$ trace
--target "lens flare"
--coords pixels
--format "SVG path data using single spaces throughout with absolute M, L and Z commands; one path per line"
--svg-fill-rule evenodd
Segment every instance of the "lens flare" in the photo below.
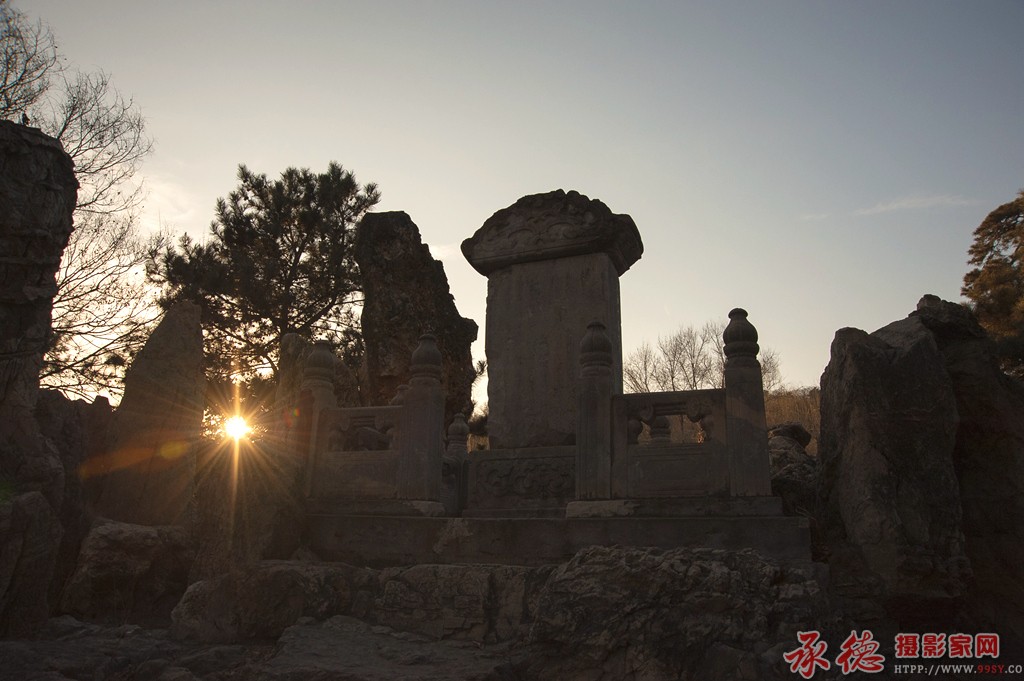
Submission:
M 236 415 L 227 419 L 224 424 L 224 430 L 227 435 L 237 441 L 245 437 L 252 429 L 243 417 Z

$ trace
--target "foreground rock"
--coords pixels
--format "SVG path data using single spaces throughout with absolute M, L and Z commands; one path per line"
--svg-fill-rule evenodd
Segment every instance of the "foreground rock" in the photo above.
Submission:
M 1001 371 L 994 345 L 965 307 L 926 295 L 911 315 L 869 335 L 853 328 L 839 331 L 833 344 L 831 361 L 822 378 L 821 499 L 824 505 L 822 515 L 834 584 L 848 611 L 863 623 L 886 618 L 903 630 L 939 630 L 952 628 L 1000 632 L 1004 650 L 1024 654 L 1024 482 L 1024 386 Z
M 354 616 L 371 623 L 386 625 L 435 639 L 461 639 L 491 643 L 511 640 L 524 634 L 533 617 L 539 593 L 552 567 L 536 568 L 488 565 L 422 565 L 376 571 L 342 564 L 319 564 L 282 561 L 266 561 L 238 571 L 193 584 L 173 612 L 172 634 L 180 639 L 207 642 L 233 642 L 276 638 L 288 627 L 307 617 L 321 620 L 338 615 Z
M 0 330 L 0 635 L 30 631 L 41 623 L 47 611 L 49 581 L 54 569 L 61 533 L 56 521 L 63 499 L 65 473 L 55 448 L 40 432 L 33 414 L 37 402 L 42 357 L 51 332 L 51 309 L 62 252 L 70 237 L 78 184 L 73 175 L 73 164 L 57 141 L 31 128 L 0 120 Z
M 533 568 L 486 565 L 425 565 L 376 571 L 339 564 L 266 562 L 234 574 L 193 584 L 175 611 L 172 632 L 128 626 L 102 628 L 66 616 L 52 621 L 39 641 L 0 641 L 0 678 L 97 681 L 149 680 L 382 681 L 389 679 L 523 681 L 563 680 L 644 681 L 792 678 L 781 654 L 797 647 L 796 630 L 821 628 L 824 638 L 839 630 L 811 566 L 786 568 L 751 551 L 683 550 L 664 551 L 597 547 L 582 551 L 566 564 Z
M 979 630 L 990 628 L 1016 640 L 1020 653 L 1024 654 L 1024 544 L 1024 386 L 1001 371 L 993 343 L 964 306 L 942 301 L 934 296 L 924 296 L 913 314 L 931 333 L 944 360 L 946 371 L 951 379 L 959 422 L 953 454 L 954 469 L 958 480 L 963 519 L 962 526 L 974 579 L 966 597 L 964 617 Z
M 61 603 L 62 610 L 81 619 L 112 623 L 127 623 L 166 627 L 170 620 L 170 613 L 185 591 L 192 554 L 184 529 L 176 527 L 152 527 L 101 520 L 90 532 L 82 544 L 77 568 L 65 587 Z
M 666 551 L 594 547 L 581 552 L 554 573 L 544 587 L 529 638 L 530 650 L 519 665 L 524 678 L 543 680 L 604 679 L 682 679 L 721 680 L 783 678 L 789 673 L 780 652 L 793 647 L 797 631 L 823 621 L 828 606 L 816 579 L 804 569 L 780 567 L 751 550 L 733 552 L 707 549 Z
M 966 592 L 971 574 L 965 552 L 959 489 L 954 464 L 958 417 L 952 384 L 934 338 L 919 317 L 909 317 L 870 334 L 856 329 L 839 330 L 832 345 L 832 358 L 822 377 L 820 460 L 821 464 L 822 520 L 826 524 L 835 581 L 846 585 L 847 605 L 864 621 L 890 616 L 901 619 L 913 613 L 951 607 Z

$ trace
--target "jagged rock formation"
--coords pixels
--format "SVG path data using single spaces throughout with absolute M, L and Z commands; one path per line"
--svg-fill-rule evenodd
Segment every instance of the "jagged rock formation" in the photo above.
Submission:
M 880 603 L 890 612 L 914 602 L 916 609 L 946 607 L 965 593 L 971 575 L 964 551 L 959 492 L 953 461 L 958 418 L 952 384 L 933 336 L 918 317 L 909 317 L 870 334 L 851 328 L 839 330 L 832 345 L 832 358 L 822 377 L 820 460 L 821 466 L 822 513 L 832 553 L 831 566 L 840 582 L 854 581 L 868 598 L 860 600 L 860 618 L 885 617 L 885 610 L 870 611 Z
M 51 309 L 61 255 L 71 233 L 78 184 L 73 175 L 73 164 L 57 141 L 35 130 L 0 120 L 0 635 L 32 632 L 47 615 L 47 593 L 62 532 L 57 518 L 64 495 L 64 471 L 55 448 L 42 436 L 33 415 L 39 392 L 39 371 L 51 328 Z
M 409 380 L 409 360 L 422 334 L 430 333 L 435 336 L 443 358 L 443 382 L 446 393 L 446 425 L 456 413 L 470 413 L 471 389 L 475 376 L 470 348 L 477 335 L 477 323 L 458 315 L 442 263 L 432 258 L 427 246 L 422 243 L 418 228 L 404 211 L 366 214 L 356 231 L 355 257 L 360 269 L 365 299 L 361 319 L 365 353 L 362 379 L 365 404 L 387 404 L 395 395 L 398 387 Z
M 201 432 L 204 406 L 205 371 L 199 306 L 181 301 L 169 309 L 126 372 L 124 396 L 114 415 L 105 452 L 89 459 L 82 469 L 94 510 L 102 516 L 126 522 L 150 525 L 187 524 L 196 473 L 196 444 Z
M 1000 371 L 993 345 L 966 307 L 925 295 L 912 315 L 870 334 L 852 328 L 837 332 L 831 361 L 822 378 L 821 511 L 835 584 L 849 612 L 863 622 L 888 616 L 902 627 L 954 626 L 1002 633 L 1005 648 L 1024 650 L 1024 579 L 1019 569 L 1024 560 L 1024 386 Z
M 965 616 L 973 626 L 1002 632 L 1005 638 L 1015 637 L 1019 652 L 1024 652 L 1024 519 L 1024 386 L 1001 371 L 993 344 L 971 313 L 963 306 L 943 301 L 934 296 L 924 296 L 913 314 L 930 332 L 944 360 L 945 369 L 951 380 L 959 420 L 953 454 L 953 464 L 959 487 L 963 531 L 974 579 L 965 599 Z

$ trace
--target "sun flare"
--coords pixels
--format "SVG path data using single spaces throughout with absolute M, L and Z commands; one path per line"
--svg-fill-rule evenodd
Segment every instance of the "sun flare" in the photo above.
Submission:
M 227 419 L 224 424 L 224 431 L 228 436 L 237 440 L 244 438 L 247 434 L 251 432 L 251 428 L 243 417 L 236 415 Z

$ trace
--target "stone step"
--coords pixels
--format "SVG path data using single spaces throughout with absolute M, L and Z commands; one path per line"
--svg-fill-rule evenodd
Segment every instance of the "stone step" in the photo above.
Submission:
M 451 518 L 353 515 L 309 515 L 308 520 L 309 546 L 321 559 L 371 567 L 380 567 L 419 564 L 499 564 L 533 566 L 566 561 L 582 548 L 595 545 L 661 548 L 698 547 L 735 550 L 750 548 L 781 561 L 805 561 L 810 559 L 810 537 L 808 520 L 804 518 L 779 516 L 653 518 L 649 517 L 522 518 Z

